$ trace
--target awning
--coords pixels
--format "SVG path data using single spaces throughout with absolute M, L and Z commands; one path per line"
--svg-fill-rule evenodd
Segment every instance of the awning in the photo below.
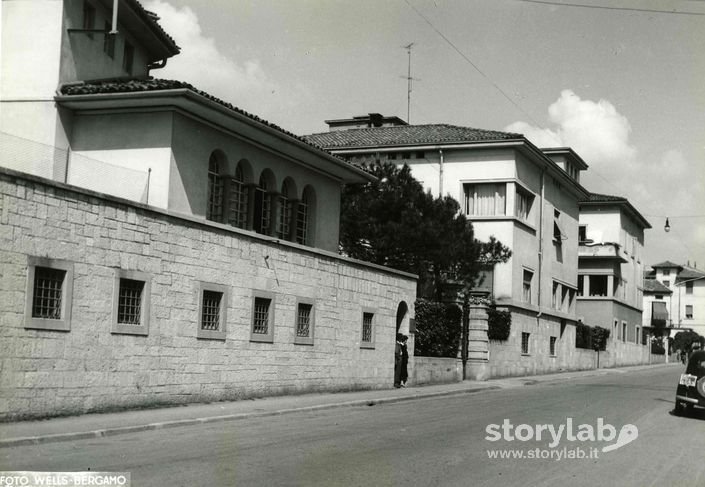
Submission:
M 651 321 L 653 326 L 663 326 L 667 323 L 668 317 L 668 311 L 666 306 L 666 302 L 654 301 L 652 304 L 652 317 Z

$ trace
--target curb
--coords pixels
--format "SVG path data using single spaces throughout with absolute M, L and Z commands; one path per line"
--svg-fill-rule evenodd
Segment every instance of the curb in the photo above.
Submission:
M 260 412 L 251 412 L 217 416 L 210 416 L 145 424 L 132 426 L 119 427 L 81 432 L 76 432 L 4 439 L 0 440 L 0 448 L 32 445 L 106 437 L 139 432 L 157 430 L 177 427 L 265 417 L 281 415 L 299 412 L 317 411 L 347 407 L 371 406 L 383 404 L 390 404 L 407 401 L 436 397 L 459 395 L 502 389 L 498 386 L 489 386 L 470 389 L 461 389 L 428 393 L 417 393 L 412 395 L 374 399 L 365 399 L 327 404 Z

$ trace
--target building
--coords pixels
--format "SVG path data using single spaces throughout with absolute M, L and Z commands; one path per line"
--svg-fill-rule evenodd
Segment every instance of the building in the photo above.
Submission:
M 646 275 L 646 283 L 650 279 L 660 284 L 660 287 L 667 289 L 671 292 L 662 294 L 663 298 L 667 303 L 669 318 L 669 324 L 673 329 L 672 334 L 677 332 L 679 328 L 690 329 L 705 337 L 705 273 L 699 270 L 695 266 L 677 264 L 670 261 L 665 261 L 652 266 L 651 270 Z M 667 294 L 669 299 L 664 299 Z
M 650 327 L 655 328 L 663 328 L 671 326 L 670 314 L 672 291 L 655 279 L 648 277 L 645 272 L 645 277 L 643 281 L 643 292 L 644 300 L 643 305 L 642 326 L 644 330 L 648 330 Z
M 0 419 L 27 418 L 126 407 L 225 399 L 294 392 L 392 387 L 395 333 L 409 333 L 416 290 L 416 276 L 341 257 L 337 252 L 341 185 L 375 180 L 364 171 L 286 131 L 182 82 L 154 79 L 148 75 L 180 51 L 171 38 L 136 0 L 119 0 L 116 26 L 112 26 L 112 0 L 26 0 L 2 2 L 2 87 L 0 93 L 0 245 L 3 366 Z
M 644 231 L 652 226 L 627 199 L 622 197 L 593 193 L 580 202 L 578 290 L 577 308 L 579 317 L 588 325 L 599 326 L 611 330 L 611 341 L 643 345 L 647 343 L 642 316 L 644 301 L 644 288 L 642 280 L 644 265 L 643 259 Z
M 575 346 L 574 325 L 577 321 L 576 295 L 578 288 L 578 236 L 579 202 L 590 195 L 580 184 L 580 172 L 588 166 L 577 154 L 568 148 L 538 149 L 522 135 L 443 124 L 409 125 L 392 117 L 370 114 L 369 116 L 327 121 L 331 131 L 306 136 L 306 140 L 354 163 L 385 161 L 409 165 L 415 178 L 434 195 L 450 195 L 460 202 L 462 210 L 472 222 L 477 239 L 488 241 L 491 235 L 513 250 L 512 258 L 506 263 L 496 265 L 484 283 L 500 307 L 512 311 L 512 334 L 508 348 L 497 352 L 493 358 L 493 376 L 546 372 L 566 367 Z

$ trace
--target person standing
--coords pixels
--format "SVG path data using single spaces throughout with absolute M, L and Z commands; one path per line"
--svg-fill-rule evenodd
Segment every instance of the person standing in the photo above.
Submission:
M 409 356 L 408 353 L 407 344 L 408 336 L 402 334 L 401 347 L 401 362 L 400 383 L 401 387 L 405 387 L 408 379 L 408 360 Z
M 394 387 L 398 388 L 402 387 L 402 381 L 401 383 L 402 373 L 402 340 L 404 335 L 400 333 L 397 333 L 396 338 L 395 352 L 394 373 Z

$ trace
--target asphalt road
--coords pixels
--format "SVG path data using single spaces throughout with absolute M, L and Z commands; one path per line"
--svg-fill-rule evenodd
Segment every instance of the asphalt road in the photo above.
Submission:
M 384 486 L 388 485 L 455 486 L 552 486 L 556 485 L 645 486 L 705 486 L 705 413 L 681 418 L 670 415 L 680 368 L 671 367 L 533 385 L 487 392 L 372 406 L 354 407 L 144 432 L 97 439 L 0 449 L 0 470 L 71 471 L 131 471 L 133 486 Z M 633 424 L 638 431 L 626 427 L 624 431 L 633 441 L 606 453 L 601 450 L 618 441 L 599 441 L 600 426 L 609 439 L 611 425 L 616 437 L 624 425 Z M 496 454 L 554 456 L 550 458 L 489 458 L 488 450 L 505 452 Z M 515 427 L 507 432 L 528 441 L 506 440 L 502 427 L 506 419 Z M 557 458 L 578 449 L 597 458 Z M 548 427 L 552 426 L 556 435 L 563 424 L 561 440 L 554 440 Z M 487 427 L 495 423 L 497 435 L 488 435 Z M 541 426 L 542 441 L 535 441 L 537 426 Z M 502 437 L 496 441 L 488 441 L 487 436 Z M 590 441 L 591 428 L 596 441 Z M 568 439 L 568 428 L 575 438 Z

